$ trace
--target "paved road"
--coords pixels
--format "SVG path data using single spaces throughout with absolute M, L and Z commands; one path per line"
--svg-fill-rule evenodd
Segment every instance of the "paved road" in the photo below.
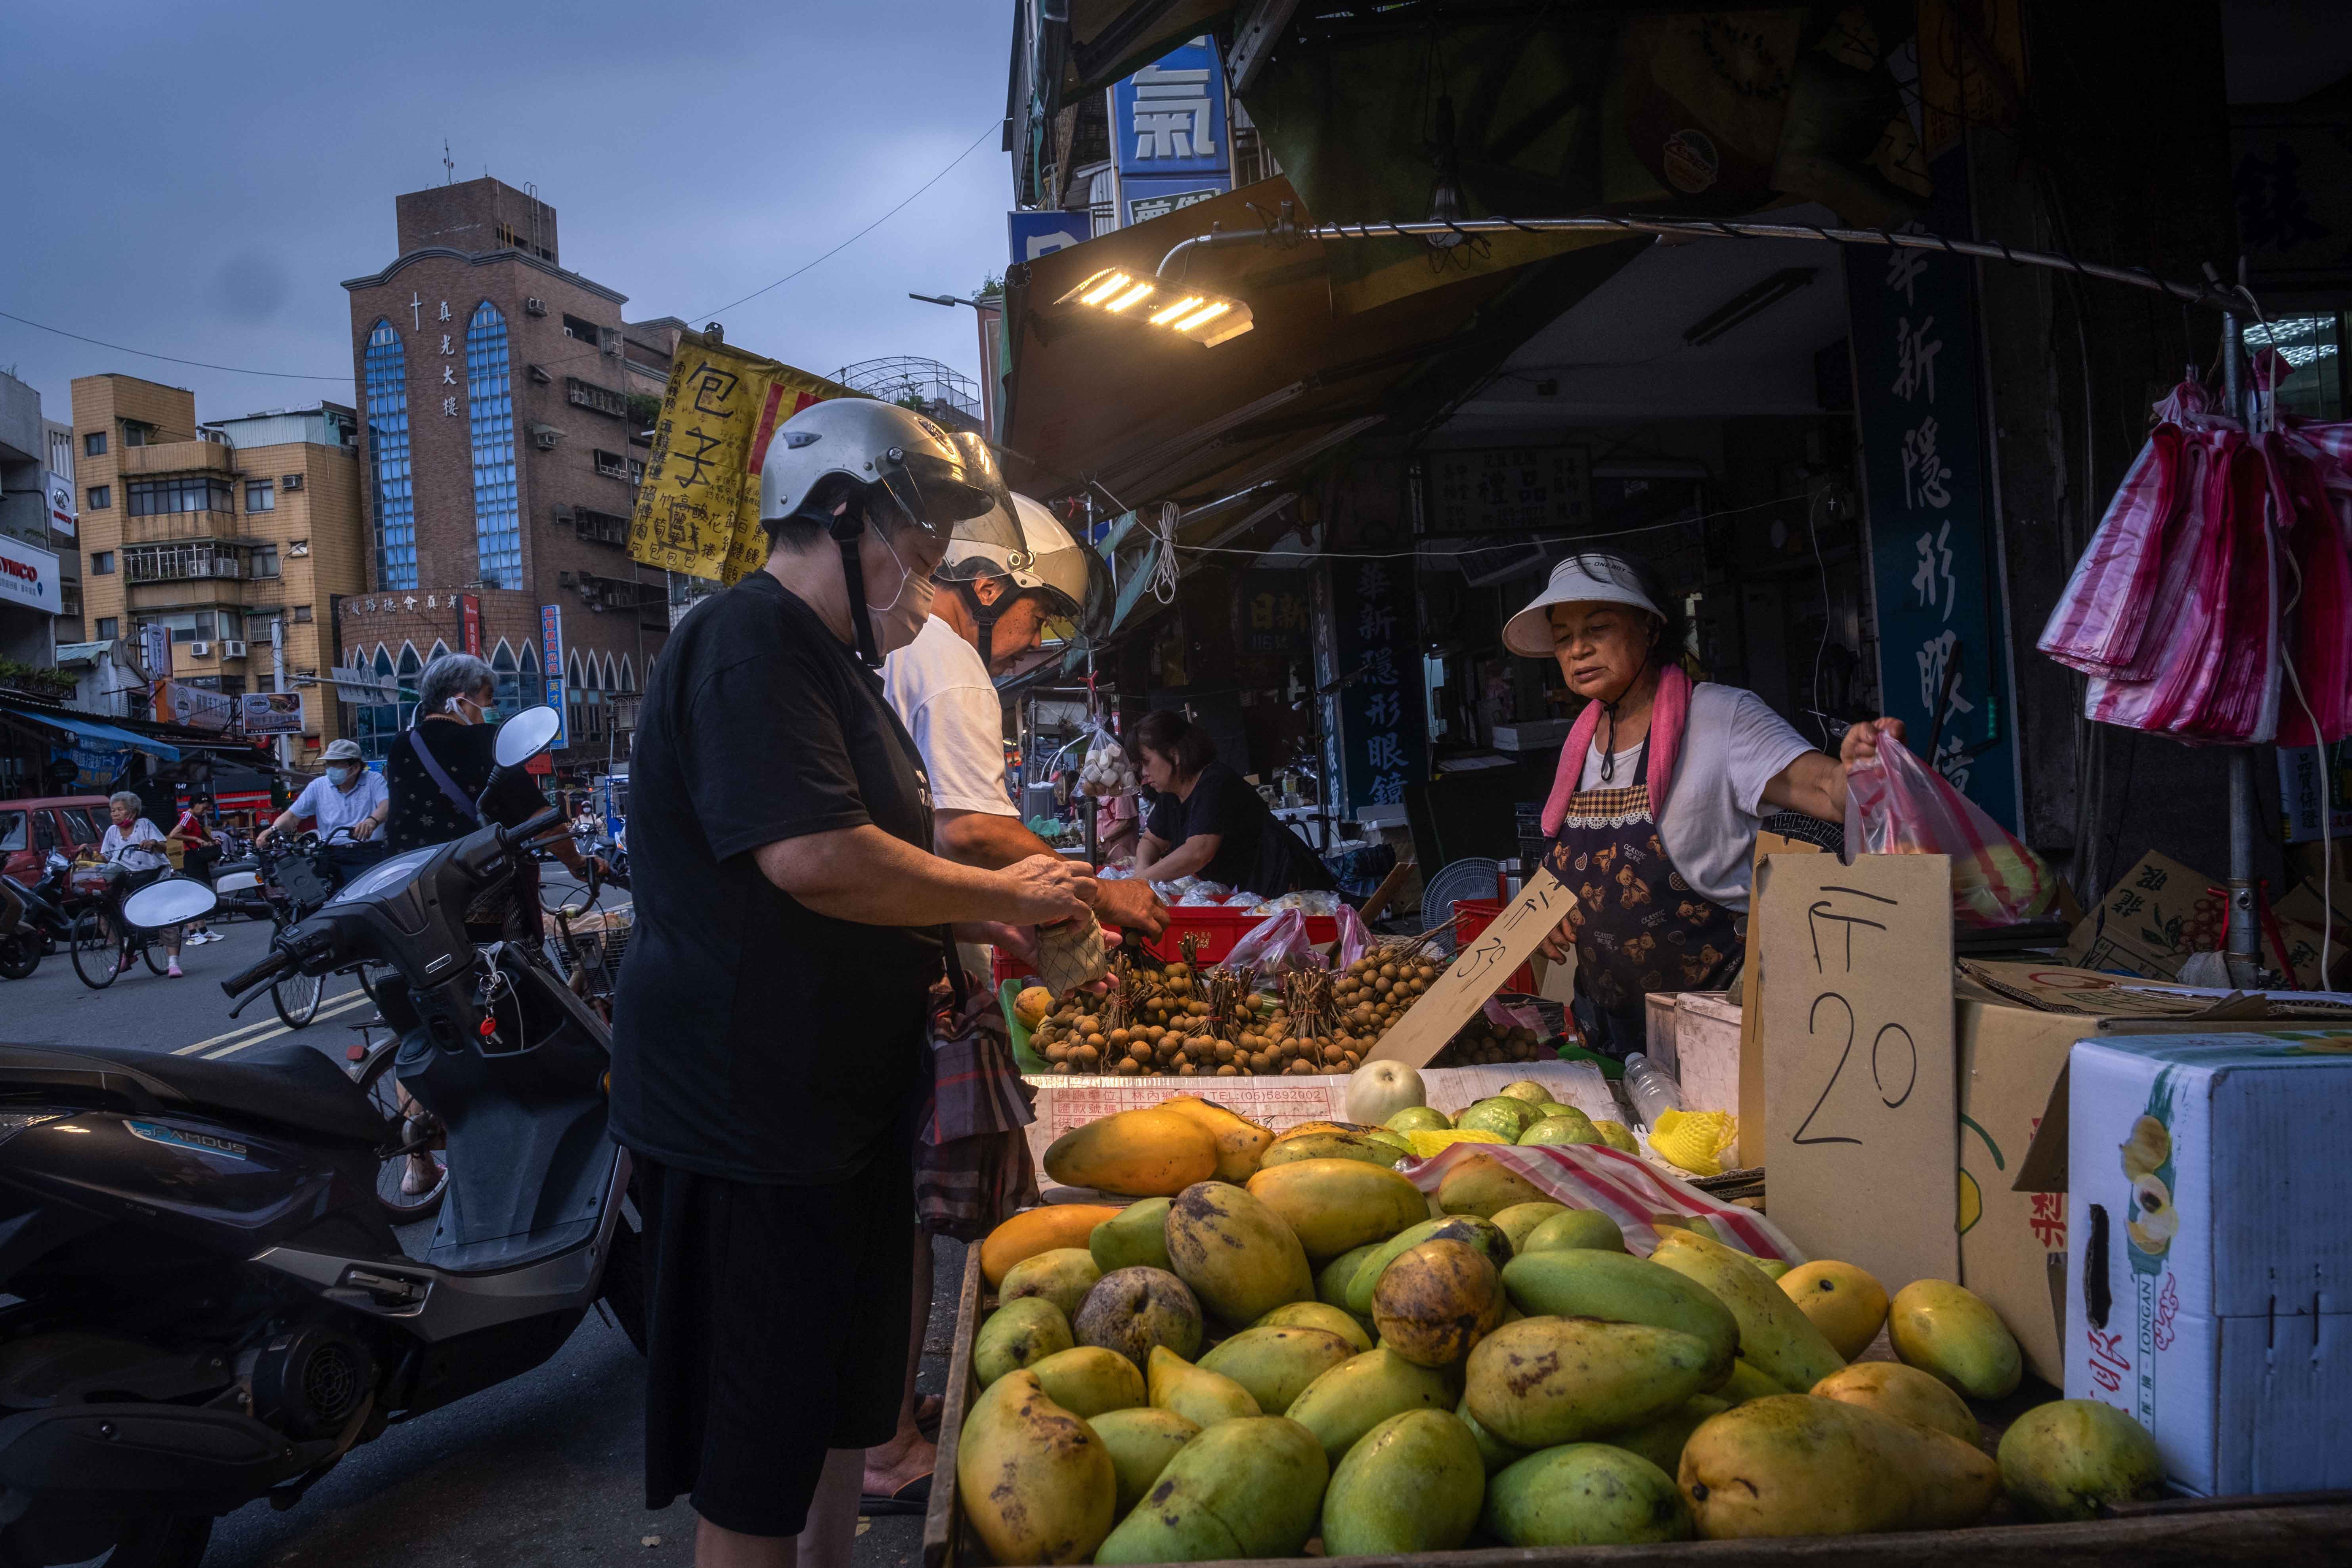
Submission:
M 219 1521 L 205 1568 L 415 1568 L 428 1564 L 535 1568 L 656 1567 L 690 1562 L 693 1517 L 683 1502 L 657 1515 L 643 1509 L 640 1435 L 643 1365 L 619 1331 L 593 1315 L 552 1360 L 531 1373 L 397 1427 L 350 1457 L 295 1509 L 279 1514 L 259 1502 Z M 256 961 L 267 948 L 268 924 L 241 920 L 215 922 L 226 940 L 184 950 L 185 978 L 171 981 L 139 967 L 102 993 L 82 986 L 66 952 L 50 955 L 29 980 L 0 983 L 0 1039 L 21 1044 L 106 1044 L 231 1059 L 257 1046 L 298 1041 L 340 1056 L 375 1011 L 350 980 L 331 981 L 315 1023 L 289 1032 L 262 998 L 232 1021 L 218 981 Z M 926 1392 L 941 1391 L 962 1248 L 950 1242 L 939 1247 L 932 1333 L 919 1378 Z M 877 1519 L 858 1540 L 857 1568 L 909 1568 L 920 1558 L 919 1518 Z M 424 1235 L 403 1237 L 420 1250 Z

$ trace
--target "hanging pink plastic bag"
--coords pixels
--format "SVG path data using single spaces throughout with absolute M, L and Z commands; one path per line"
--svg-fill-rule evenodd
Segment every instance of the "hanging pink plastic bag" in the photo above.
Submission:
M 1883 739 L 1874 763 L 1849 770 L 1846 841 L 1848 852 L 1941 854 L 1951 857 L 1954 910 L 1960 922 L 1980 928 L 2032 921 L 2050 909 L 2057 891 L 2057 879 L 2038 857 L 1937 774 L 1929 772 L 1906 746 Z
M 1226 968 L 1250 968 L 1262 972 L 1320 966 L 1320 959 L 1307 935 L 1305 914 L 1296 908 L 1270 917 L 1244 935 L 1230 952 L 1217 963 Z
M 1371 945 L 1370 933 L 1356 910 L 1342 900 L 1337 908 L 1336 920 L 1339 935 L 1337 948 L 1336 968 L 1345 970 L 1362 958 Z

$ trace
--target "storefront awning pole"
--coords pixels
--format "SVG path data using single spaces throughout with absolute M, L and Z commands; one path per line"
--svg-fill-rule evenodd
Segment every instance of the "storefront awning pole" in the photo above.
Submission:
M 2226 963 L 2232 986 L 2250 989 L 2259 984 L 2259 931 L 2254 904 L 2252 749 L 2248 745 L 2230 747 L 2227 753 L 2229 867 Z M 2221 343 L 2225 408 L 2231 417 L 2250 423 L 2241 365 L 2242 321 L 2235 310 L 2224 313 Z
M 2189 285 L 2159 278 L 2149 269 L 2086 262 L 2063 252 L 2016 249 L 2001 242 L 1958 239 L 1917 230 L 1866 229 L 1740 220 L 1684 220 L 1594 215 L 1549 218 L 1495 217 L 1443 221 L 1374 222 L 1300 226 L 1290 219 L 1286 203 L 1285 213 L 1258 230 L 1216 230 L 1179 242 L 1160 263 L 1159 277 L 1170 277 L 1193 248 L 1218 249 L 1255 244 L 1290 245 L 1304 240 L 1334 241 L 1453 235 L 1467 238 L 1491 233 L 1607 233 L 1718 238 L 1795 239 L 1850 245 L 1920 249 L 2060 270 L 2159 292 L 2185 302 L 2232 312 L 2247 310 L 2252 299 L 2242 284 L 2231 287 L 2213 281 Z

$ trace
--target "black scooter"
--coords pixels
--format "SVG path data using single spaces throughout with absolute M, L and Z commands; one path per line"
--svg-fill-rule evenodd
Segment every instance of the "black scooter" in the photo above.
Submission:
M 605 1134 L 608 1032 L 527 941 L 469 941 L 465 921 L 509 895 L 527 842 L 562 821 L 553 809 L 528 823 L 387 858 L 275 940 L 269 954 L 224 985 L 247 1005 L 285 973 L 324 974 L 364 960 L 391 965 L 406 984 L 384 987 L 384 1016 L 401 1028 L 399 1079 L 446 1130 L 450 1190 L 423 1258 L 406 1255 L 374 1199 L 382 1163 L 405 1155 L 406 1121 L 383 1112 L 328 1055 L 297 1045 L 218 1061 L 120 1047 L 68 1050 L 0 1046 L 0 1563 L 75 1563 L 112 1549 L 114 1568 L 188 1568 L 202 1557 L 215 1518 L 260 1497 L 289 1508 L 355 1447 L 403 1421 L 527 1372 L 550 1358 L 600 1300 L 642 1349 L 644 1297 L 636 1230 L 625 1212 L 629 1159 Z M 215 896 L 199 883 L 172 879 L 131 895 L 125 918 L 159 928 L 209 913 Z M 559 721 L 544 707 L 509 718 L 497 738 L 501 769 L 518 766 L 551 742 Z
M 71 864 L 62 853 L 53 849 L 47 856 L 43 879 L 31 885 L 0 873 L 0 978 L 19 979 L 32 975 L 43 956 L 71 941 L 75 912 L 69 885 Z

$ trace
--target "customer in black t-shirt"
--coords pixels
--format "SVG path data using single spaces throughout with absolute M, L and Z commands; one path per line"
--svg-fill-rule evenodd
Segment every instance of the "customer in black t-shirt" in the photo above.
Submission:
M 914 1125 L 930 1080 L 926 1015 L 944 926 L 983 921 L 1031 924 L 1084 914 L 1091 868 L 1041 854 L 999 870 L 961 866 L 930 855 L 929 798 L 917 752 L 855 644 L 882 654 L 909 643 L 929 613 L 930 580 L 956 520 L 978 513 L 954 448 L 929 421 L 893 405 L 842 398 L 808 408 L 776 431 L 761 487 L 772 547 L 764 568 L 690 612 L 671 636 L 643 699 L 632 762 L 631 842 L 635 922 L 616 992 L 611 1127 L 636 1158 L 651 1290 L 646 1463 L 649 1507 L 690 1489 L 698 1518 L 698 1563 L 847 1568 L 865 1449 L 891 1438 L 900 1405 L 910 1311 Z M 836 518 L 866 520 L 847 546 L 827 535 Z
M 1287 827 L 1238 773 L 1215 758 L 1213 744 L 1205 731 L 1176 712 L 1164 710 L 1149 714 L 1136 727 L 1132 742 L 1143 783 L 1158 793 L 1136 854 L 1137 874 L 1160 882 L 1193 875 L 1272 898 L 1299 889 L 1328 889 L 1337 886 L 1330 873 L 1305 842 Z

